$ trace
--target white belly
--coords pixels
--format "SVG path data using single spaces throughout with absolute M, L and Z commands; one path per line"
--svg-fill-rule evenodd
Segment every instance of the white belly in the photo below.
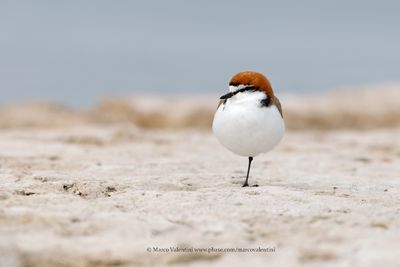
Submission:
M 279 143 L 283 136 L 285 129 L 284 122 L 275 104 L 268 107 L 261 107 L 260 102 L 266 96 L 261 92 L 244 92 L 238 94 L 227 100 L 224 105 L 220 105 L 215 114 L 213 124 L 213 130 L 214 134 L 222 145 L 234 153 L 242 156 L 251 157 L 257 156 L 258 154 L 267 152 Z

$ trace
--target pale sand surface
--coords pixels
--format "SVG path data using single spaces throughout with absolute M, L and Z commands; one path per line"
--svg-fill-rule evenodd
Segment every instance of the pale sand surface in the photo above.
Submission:
M 0 266 L 245 266 L 311 266 L 400 266 L 400 129 L 317 131 L 289 131 L 279 146 L 273 152 L 255 158 L 250 183 L 258 183 L 260 187 L 242 188 L 247 160 L 232 154 L 219 145 L 209 130 L 182 129 L 146 130 L 128 124 L 98 125 L 92 123 L 84 126 L 45 128 L 5 128 L 0 131 Z M 167 247 L 171 246 L 206 248 L 242 248 L 274 247 L 276 252 L 220 253 L 158 253 L 145 251 L 149 247 Z

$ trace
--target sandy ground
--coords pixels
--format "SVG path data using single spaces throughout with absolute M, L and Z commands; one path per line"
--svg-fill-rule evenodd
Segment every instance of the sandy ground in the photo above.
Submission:
M 0 130 L 0 266 L 208 266 L 267 266 L 322 266 L 400 266 L 400 129 L 320 131 L 289 131 L 282 142 L 273 152 L 255 158 L 249 183 L 257 183 L 259 187 L 242 188 L 247 163 L 246 159 L 233 155 L 220 146 L 208 130 L 183 129 L 145 130 L 128 124 L 108 125 L 89 124 L 85 126 L 50 128 L 9 128 Z M 167 249 L 171 247 L 194 249 L 204 248 L 207 252 L 155 252 L 154 248 Z M 220 252 L 224 248 L 268 248 L 269 252 Z

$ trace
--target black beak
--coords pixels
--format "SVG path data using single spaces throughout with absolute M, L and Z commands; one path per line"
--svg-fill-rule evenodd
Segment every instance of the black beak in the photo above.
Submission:
M 236 94 L 234 92 L 230 92 L 220 97 L 221 100 L 229 99 L 230 98 L 234 95 Z
M 222 100 L 228 99 L 237 94 L 242 92 L 249 91 L 254 91 L 256 90 L 254 86 L 250 85 L 244 88 L 237 90 L 233 92 L 230 92 L 220 97 L 221 101 Z

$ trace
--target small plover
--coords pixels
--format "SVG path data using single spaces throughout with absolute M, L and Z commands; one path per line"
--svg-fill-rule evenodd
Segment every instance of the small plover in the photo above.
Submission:
M 275 96 L 270 83 L 266 77 L 259 72 L 246 71 L 234 75 L 229 84 L 229 93 L 220 97 L 220 102 L 214 117 L 212 128 L 215 136 L 223 146 L 232 152 L 241 156 L 248 157 L 248 165 L 246 179 L 242 187 L 249 186 L 248 182 L 251 165 L 253 158 L 261 153 L 265 153 L 269 151 L 279 143 L 283 136 L 285 131 L 282 109 L 279 99 Z

